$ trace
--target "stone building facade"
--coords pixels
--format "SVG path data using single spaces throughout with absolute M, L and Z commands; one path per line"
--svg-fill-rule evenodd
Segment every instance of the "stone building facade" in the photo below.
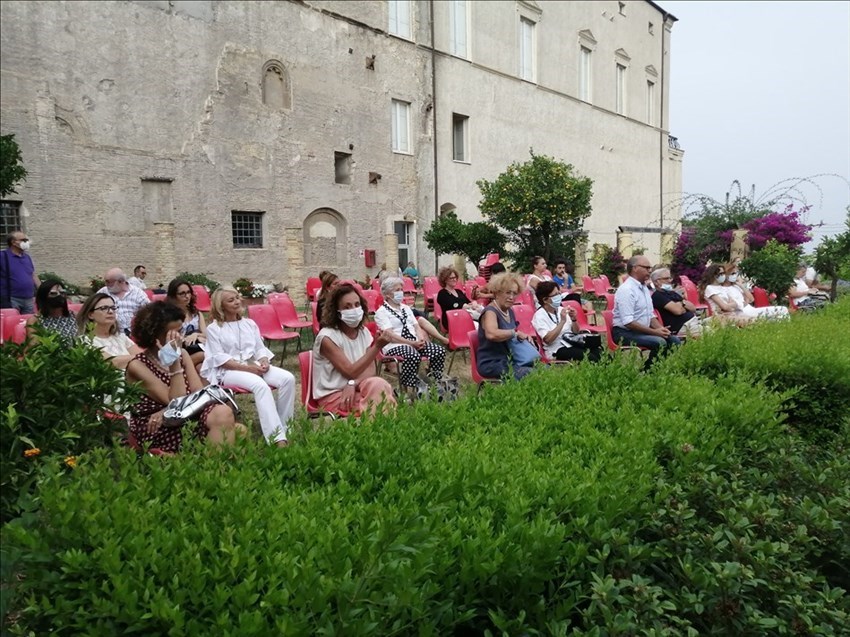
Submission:
M 668 146 L 669 49 L 674 18 L 650 1 L 565 2 L 429 0 L 264 2 L 139 0 L 114 2 L 3 2 L 0 98 L 3 134 L 15 133 L 30 175 L 4 207 L 4 216 L 17 214 L 34 241 L 32 253 L 40 270 L 52 270 L 78 283 L 113 267 L 146 264 L 154 282 L 166 281 L 178 271 L 204 272 L 225 283 L 243 277 L 301 288 L 305 278 L 326 267 L 355 278 L 410 258 L 428 273 L 436 265 L 421 236 L 441 210 L 455 209 L 463 220 L 479 219 L 477 178 L 493 179 L 512 161 L 525 161 L 530 148 L 573 164 L 578 172 L 594 179 L 593 215 L 586 224 L 589 245 L 598 241 L 614 244 L 620 226 L 638 230 L 667 228 L 678 214 L 674 204 L 681 190 L 681 152 Z M 657 255 L 660 234 L 628 236 Z M 374 250 L 374 267 L 364 264 Z

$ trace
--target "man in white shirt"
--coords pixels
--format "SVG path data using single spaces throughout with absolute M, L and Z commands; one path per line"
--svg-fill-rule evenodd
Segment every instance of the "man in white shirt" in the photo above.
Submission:
M 146 294 L 139 288 L 129 285 L 123 270 L 116 268 L 108 270 L 105 276 L 106 285 L 97 292 L 110 295 L 117 306 L 116 319 L 120 330 L 129 336 L 133 318 L 139 309 L 150 302 Z
M 146 275 L 146 269 L 144 265 L 137 265 L 134 269 L 134 276 L 129 278 L 127 281 L 130 285 L 138 288 L 142 290 L 146 290 L 146 285 L 144 282 Z
M 647 257 L 641 255 L 630 258 L 627 264 L 627 278 L 616 291 L 613 313 L 612 335 L 615 342 L 627 345 L 635 345 L 649 350 L 650 354 L 643 368 L 648 371 L 658 354 L 682 342 L 659 322 L 654 313 L 651 293 L 645 284 L 650 276 L 651 265 Z

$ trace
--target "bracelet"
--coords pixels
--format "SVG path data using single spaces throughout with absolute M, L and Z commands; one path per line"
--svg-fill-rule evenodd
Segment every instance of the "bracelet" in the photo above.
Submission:
M 183 373 L 184 371 L 185 370 L 181 367 L 179 370 L 172 372 L 169 373 L 169 376 L 172 377 Z

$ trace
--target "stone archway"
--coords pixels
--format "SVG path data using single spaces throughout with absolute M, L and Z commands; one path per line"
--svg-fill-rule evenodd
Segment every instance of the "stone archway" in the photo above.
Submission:
M 319 208 L 310 213 L 303 222 L 304 265 L 310 271 L 321 269 L 343 269 L 348 266 L 347 235 L 347 222 L 341 214 L 330 208 Z

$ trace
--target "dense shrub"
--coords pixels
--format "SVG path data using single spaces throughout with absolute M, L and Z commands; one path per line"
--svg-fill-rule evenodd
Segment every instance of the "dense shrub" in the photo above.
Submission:
M 204 285 L 210 293 L 222 286 L 219 282 L 212 279 L 205 274 L 199 274 L 186 272 L 182 272 L 175 277 L 175 278 L 184 280 L 193 285 Z
M 39 279 L 43 282 L 51 279 L 59 281 L 65 291 L 69 295 L 79 295 L 82 293 L 80 287 L 70 283 L 66 280 L 53 272 L 43 272 L 39 274 Z
M 741 372 L 764 379 L 766 383 L 787 396 L 782 407 L 789 422 L 807 435 L 817 435 L 827 430 L 836 431 L 840 423 L 850 421 L 850 337 L 850 299 L 844 299 L 813 314 L 796 313 L 788 323 L 763 323 L 740 330 L 732 328 L 718 330 L 681 349 L 677 356 L 667 358 L 663 364 L 670 372 L 719 378 L 730 373 Z
M 38 339 L 28 346 L 7 343 L 0 347 L 0 488 L 0 520 L 5 521 L 17 514 L 21 508 L 30 508 L 29 495 L 39 468 L 47 463 L 62 467 L 65 460 L 109 441 L 111 428 L 103 421 L 102 414 L 109 409 L 122 409 L 137 392 L 125 387 L 123 375 L 103 358 L 100 351 L 83 345 L 65 348 L 54 332 L 48 332 L 36 327 Z M 108 394 L 116 397 L 109 408 L 104 401 Z
M 752 254 L 741 263 L 741 269 L 754 284 L 765 289 L 769 293 L 776 296 L 776 300 L 780 303 L 784 301 L 788 291 L 794 284 L 794 278 L 800 258 L 799 252 L 773 240 L 769 240 L 762 249 Z

